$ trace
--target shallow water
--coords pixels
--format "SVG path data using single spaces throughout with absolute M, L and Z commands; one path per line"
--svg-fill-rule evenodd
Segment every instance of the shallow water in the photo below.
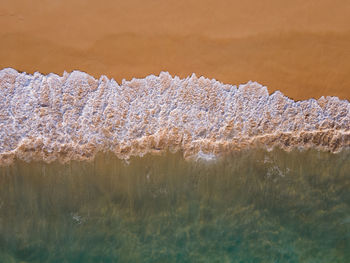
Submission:
M 68 164 L 27 163 L 18 161 L 10 166 L 0 168 L 0 262 L 303 262 L 346 262 L 350 260 L 350 152 L 346 151 L 336 154 L 314 151 L 293 151 L 288 153 L 280 150 L 269 152 L 260 149 L 240 152 L 216 161 L 185 161 L 181 153 L 133 158 L 128 162 L 122 161 L 110 154 L 101 154 L 92 162 L 75 161 Z

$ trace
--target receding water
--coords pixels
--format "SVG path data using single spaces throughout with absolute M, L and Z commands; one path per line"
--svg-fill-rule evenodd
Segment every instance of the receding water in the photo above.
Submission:
M 225 159 L 209 162 L 184 160 L 181 153 L 130 159 L 129 163 L 119 160 L 110 154 L 101 154 L 92 162 L 72 162 L 68 164 L 27 163 L 19 161 L 8 167 L 0 167 L 0 262 L 199 262 L 350 262 L 350 151 L 335 154 L 313 151 L 294 151 L 289 153 L 279 150 L 268 152 L 260 150 L 253 150 L 233 154 Z

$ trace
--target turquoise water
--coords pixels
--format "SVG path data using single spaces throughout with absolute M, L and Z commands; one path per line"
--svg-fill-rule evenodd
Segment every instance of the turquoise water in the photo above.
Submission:
M 183 160 L 181 153 L 130 159 L 129 163 L 117 159 L 109 154 L 101 154 L 92 162 L 73 162 L 64 165 L 56 163 L 50 164 L 17 162 L 11 166 L 0 168 L 0 262 L 255 262 L 350 262 L 350 151 L 334 154 L 312 151 L 294 151 L 289 153 L 279 150 L 269 152 L 257 150 L 237 153 L 215 162 L 191 162 Z

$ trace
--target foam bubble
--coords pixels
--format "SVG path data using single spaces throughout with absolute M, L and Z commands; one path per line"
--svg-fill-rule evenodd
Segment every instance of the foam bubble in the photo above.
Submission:
M 252 147 L 263 147 L 271 150 L 275 146 L 288 150 L 295 148 L 314 148 L 336 152 L 350 145 L 350 105 L 348 101 L 333 97 L 323 97 L 317 100 L 294 101 L 277 91 L 269 96 L 267 88 L 253 81 L 238 87 L 193 75 L 184 79 L 173 77 L 164 71 L 158 76 L 151 75 L 143 79 L 124 80 L 121 85 L 103 75 L 99 80 L 85 73 L 76 71 L 59 76 L 55 74 L 43 75 L 39 73 L 31 75 L 8 68 L 0 71 L 0 164 L 10 164 L 17 158 L 28 161 L 35 160 L 42 160 L 46 162 L 57 160 L 64 162 L 74 159 L 83 160 L 91 160 L 99 151 L 112 151 L 120 158 L 126 159 L 132 156 L 141 156 L 147 153 L 157 153 L 167 151 L 183 151 L 185 158 L 197 157 L 202 155 L 217 156 L 225 153 Z
M 197 154 L 196 159 L 197 161 L 202 160 L 207 162 L 211 162 L 217 160 L 217 156 L 211 153 L 205 153 L 200 150 Z

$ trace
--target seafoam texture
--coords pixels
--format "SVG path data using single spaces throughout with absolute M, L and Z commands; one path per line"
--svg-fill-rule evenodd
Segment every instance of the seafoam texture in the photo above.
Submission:
M 77 71 L 60 76 L 53 74 L 46 75 L 20 73 L 13 69 L 2 69 L 0 75 L 0 165 L 11 164 L 16 158 L 24 160 L 42 160 L 48 162 L 58 160 L 63 162 L 74 159 L 92 159 L 98 151 L 111 151 L 121 158 L 158 152 L 183 150 L 185 158 L 203 158 L 212 159 L 222 154 L 251 147 L 265 147 L 270 149 L 276 146 L 289 150 L 295 147 L 309 148 L 313 147 L 334 152 L 350 145 L 350 102 L 333 97 L 323 97 L 318 100 L 293 101 L 278 91 L 269 96 L 267 88 L 252 82 L 236 87 L 193 75 L 185 79 L 171 76 L 163 72 L 158 76 L 149 76 L 144 79 L 136 79 L 125 81 L 120 85 L 104 76 L 97 80 L 85 73 Z

